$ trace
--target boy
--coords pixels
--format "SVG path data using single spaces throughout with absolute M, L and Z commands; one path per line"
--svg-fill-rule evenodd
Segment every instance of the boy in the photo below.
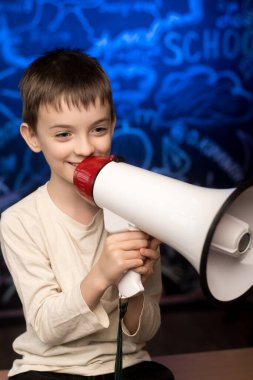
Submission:
M 159 364 L 151 362 L 148 353 L 143 349 L 146 342 L 154 336 L 160 323 L 159 299 L 161 291 L 161 279 L 159 265 L 158 241 L 139 231 L 120 233 L 109 236 L 104 229 L 102 210 L 81 198 L 73 184 L 73 175 L 76 165 L 89 156 L 109 156 L 113 133 L 116 121 L 109 79 L 96 60 L 76 50 L 59 49 L 48 53 L 37 59 L 26 70 L 20 84 L 23 103 L 23 121 L 20 128 L 21 135 L 34 153 L 42 152 L 50 168 L 51 175 L 47 183 L 3 213 L 1 223 L 1 241 L 3 254 L 22 302 L 26 321 L 26 332 L 15 340 L 14 349 L 22 358 L 15 360 L 9 375 L 11 379 L 23 380 L 28 379 L 113 379 L 115 356 L 117 341 L 118 307 L 118 296 L 117 283 L 130 268 L 141 274 L 145 289 L 144 293 L 130 299 L 123 324 L 123 379 L 173 379 L 171 372 Z

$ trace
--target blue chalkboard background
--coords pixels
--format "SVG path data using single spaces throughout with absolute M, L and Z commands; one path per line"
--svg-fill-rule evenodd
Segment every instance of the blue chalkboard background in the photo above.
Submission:
M 19 136 L 19 128 L 21 113 L 21 103 L 17 84 L 23 71 L 30 62 L 44 51 L 57 47 L 68 46 L 82 49 L 99 60 L 111 79 L 118 121 L 113 144 L 113 152 L 122 154 L 128 162 L 188 182 L 208 187 L 232 187 L 252 176 L 253 152 L 253 0 L 180 0 L 135 0 L 131 1 L 105 0 L 0 0 L 0 212 L 47 180 L 48 171 L 43 158 L 30 152 Z M 0 265 L 0 277 L 4 278 L 4 264 Z

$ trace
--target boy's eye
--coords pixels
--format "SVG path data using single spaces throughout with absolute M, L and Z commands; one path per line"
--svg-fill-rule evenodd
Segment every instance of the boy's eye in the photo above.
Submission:
M 59 138 L 64 138 L 62 139 L 70 137 L 71 133 L 66 131 L 61 132 L 57 133 L 56 132 L 56 137 Z
M 107 129 L 103 127 L 99 127 L 94 130 L 99 133 L 106 131 L 105 130 Z
M 98 135 L 103 134 L 107 132 L 108 128 L 103 126 L 99 126 L 93 129 L 93 133 L 98 134 Z

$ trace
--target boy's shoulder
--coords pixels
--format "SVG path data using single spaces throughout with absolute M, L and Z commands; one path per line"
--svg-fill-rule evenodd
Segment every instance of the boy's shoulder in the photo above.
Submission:
M 39 246 L 43 247 L 42 234 L 43 227 L 41 224 L 40 210 L 44 208 L 44 196 L 47 192 L 45 185 L 40 187 L 36 190 L 8 208 L 1 214 L 0 225 L 0 240 L 4 247 L 7 244 L 13 245 L 18 244 L 22 241 L 27 243 L 33 241 L 35 238 Z M 40 207 L 39 204 L 43 201 Z
M 1 221 L 5 220 L 5 222 L 8 220 L 12 220 L 15 218 L 21 218 L 21 219 L 26 217 L 26 215 L 31 217 L 32 215 L 36 216 L 36 207 L 37 199 L 39 195 L 44 189 L 43 188 L 47 185 L 43 185 L 45 186 L 40 187 L 14 204 L 7 208 L 6 210 L 2 212 L 1 217 Z

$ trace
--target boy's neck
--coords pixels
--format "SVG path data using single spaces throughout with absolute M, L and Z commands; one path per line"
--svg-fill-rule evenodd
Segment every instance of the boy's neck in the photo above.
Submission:
M 83 224 L 89 224 L 93 219 L 95 215 L 98 211 L 98 207 L 88 202 L 78 194 L 78 192 L 74 185 L 69 183 L 64 182 L 64 186 L 50 179 L 47 186 L 48 192 L 51 199 L 54 203 L 61 211 L 69 216 L 75 220 Z

